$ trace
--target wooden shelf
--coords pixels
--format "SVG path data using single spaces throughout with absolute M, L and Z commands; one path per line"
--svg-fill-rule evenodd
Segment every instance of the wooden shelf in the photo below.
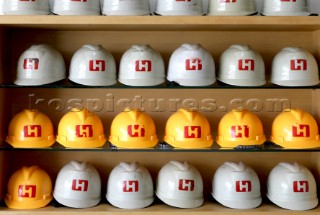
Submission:
M 245 31 L 311 31 L 319 30 L 320 26 L 320 17 L 264 17 L 260 16 L 238 17 L 220 17 L 200 16 L 202 17 L 190 16 L 171 17 L 165 16 L 134 16 L 129 18 L 121 16 L 117 17 L 113 16 L 56 16 L 53 15 L 49 16 L 0 16 L 0 26 L 5 26 L 17 28 L 32 28 L 58 30 L 111 30 L 115 31 L 120 30 L 130 30 L 135 31 L 144 30 L 171 31 L 184 30 L 207 31 L 217 30 L 222 31 L 236 31 L 240 30 Z
M 57 214 L 57 213 L 65 215 L 77 215 L 81 212 L 81 215 L 93 215 L 91 214 L 100 215 L 115 215 L 113 214 L 122 215 L 144 215 L 153 214 L 158 215 L 166 213 L 168 215 L 185 215 L 186 213 L 189 215 L 199 215 L 200 212 L 203 215 L 213 215 L 211 214 L 220 215 L 252 214 L 263 214 L 267 215 L 271 214 L 284 215 L 301 215 L 305 214 L 312 215 L 318 215 L 320 212 L 320 207 L 309 211 L 293 211 L 282 209 L 274 205 L 270 204 L 263 204 L 259 207 L 255 209 L 245 210 L 240 210 L 230 209 L 216 203 L 206 203 L 201 207 L 193 209 L 184 209 L 174 208 L 163 204 L 159 204 L 153 205 L 147 208 L 136 210 L 129 210 L 119 209 L 112 206 L 108 204 L 102 204 L 92 208 L 86 209 L 74 209 L 65 207 L 55 208 L 51 206 L 46 207 L 41 209 L 24 211 L 14 210 L 6 208 L 0 208 L 0 214 L 9 215 L 32 215 L 37 214 L 46 215 Z

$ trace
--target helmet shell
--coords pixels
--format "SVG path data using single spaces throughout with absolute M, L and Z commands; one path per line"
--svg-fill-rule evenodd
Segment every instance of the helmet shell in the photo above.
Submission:
M 191 164 L 187 162 L 171 161 L 169 163 L 162 167 L 157 177 L 157 184 L 156 193 L 157 197 L 165 203 L 171 206 L 181 208 L 194 208 L 199 207 L 203 204 L 204 200 L 203 195 L 203 183 L 201 175 L 197 169 Z
M 279 163 L 279 164 L 273 168 L 268 177 L 267 184 L 267 197 L 275 204 L 282 208 L 300 211 L 305 210 L 309 210 L 315 208 L 318 204 L 317 191 L 316 182 L 313 175 L 307 168 L 300 164 L 296 163 L 283 163 Z
M 171 56 L 169 63 L 168 73 L 167 77 L 168 81 L 173 82 L 173 81 L 183 86 L 205 86 L 212 85 L 216 81 L 215 72 L 215 64 L 211 54 L 200 45 L 198 44 L 184 44 L 176 50 L 174 52 Z
M 70 69 L 69 79 L 74 82 L 80 84 L 90 86 L 108 86 L 116 84 L 116 64 L 114 59 L 111 53 L 105 49 L 100 45 L 92 45 L 88 44 L 90 45 L 85 45 L 76 52 L 73 56 L 71 60 Z
M 145 167 L 140 164 L 136 162 L 132 163 L 126 163 L 122 162 L 113 169 L 110 174 L 108 180 L 106 197 L 109 202 L 116 207 L 124 209 L 137 209 L 144 208 L 148 206 L 152 203 L 154 199 L 153 195 L 154 191 L 153 186 L 153 182 L 151 176 L 149 172 Z

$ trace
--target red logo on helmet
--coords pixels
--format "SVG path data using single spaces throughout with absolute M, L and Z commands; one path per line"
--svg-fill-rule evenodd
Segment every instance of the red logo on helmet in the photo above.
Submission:
M 236 181 L 236 192 L 251 192 L 252 190 L 252 185 L 251 181 Z
M 93 130 L 92 125 L 76 125 L 76 136 L 80 138 L 87 137 L 93 137 Z
M 138 60 L 137 62 L 136 60 L 136 64 L 135 68 L 136 72 L 151 72 L 152 70 L 152 62 L 149 60 Z
M 39 68 L 39 59 L 37 58 L 26 58 L 25 60 L 24 58 L 23 69 L 28 70 L 38 70 Z
M 308 66 L 307 64 L 307 60 L 305 59 L 294 59 L 296 60 L 291 60 L 290 64 L 292 72 L 293 71 L 306 71 Z
M 238 1 L 236 0 L 220 0 L 220 3 L 235 3 Z
M 27 138 L 36 137 L 40 137 L 42 136 L 42 132 L 41 125 L 27 125 L 25 126 L 24 127 L 24 137 Z
M 292 128 L 292 136 L 295 137 L 310 137 L 310 126 L 306 124 L 297 124 L 299 125 L 294 125 Z
M 89 71 L 96 72 L 104 72 L 106 69 L 106 62 L 103 60 L 90 60 L 89 63 Z
M 139 192 L 139 184 L 138 180 L 131 180 L 127 181 L 123 181 L 123 192 Z
M 194 58 L 196 59 L 187 59 L 186 62 L 186 70 L 189 71 L 202 70 L 203 66 L 202 65 L 202 60 L 198 58 Z
M 279 0 L 282 2 L 296 2 L 296 0 Z
M 230 129 L 231 135 L 231 137 L 234 138 L 249 138 L 249 126 L 245 125 L 234 125 L 236 126 L 231 126 L 231 131 Z
M 194 180 L 192 180 L 180 179 L 179 181 L 179 185 L 178 189 L 181 191 L 194 191 Z
M 299 192 L 297 193 L 305 192 L 309 192 L 309 185 L 308 181 L 294 181 L 293 184 L 293 192 L 296 192 L 294 193 Z
M 88 180 L 73 180 L 72 183 L 72 190 L 75 191 L 81 191 L 85 192 L 88 191 L 88 184 L 89 184 Z
M 201 126 L 185 126 L 184 129 L 184 137 L 187 138 L 201 138 L 202 134 L 201 136 Z
M 35 198 L 36 196 L 36 185 L 19 185 L 18 190 L 18 197 L 23 198 Z
M 238 69 L 241 71 L 254 71 L 255 69 L 255 61 L 251 59 L 240 59 L 238 62 Z
M 143 126 L 137 125 L 129 125 L 127 129 L 128 135 L 131 137 L 145 137 L 145 128 Z

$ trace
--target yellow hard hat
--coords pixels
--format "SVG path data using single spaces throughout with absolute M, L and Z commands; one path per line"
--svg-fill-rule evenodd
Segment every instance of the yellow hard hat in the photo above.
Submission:
M 66 147 L 75 148 L 94 148 L 103 146 L 106 142 L 106 138 L 104 132 L 103 124 L 99 117 L 87 109 L 83 109 L 81 110 L 77 109 L 73 109 L 64 115 L 61 119 L 59 123 L 58 128 L 57 142 Z
M 235 109 L 225 115 L 220 121 L 218 127 L 218 135 L 216 141 L 221 147 L 226 148 L 234 148 L 240 146 L 247 146 L 262 145 L 266 140 L 263 129 L 263 126 L 258 116 L 247 110 L 235 110 Z
M 10 178 L 7 187 L 7 193 L 5 198 L 5 202 L 8 207 L 14 209 L 33 209 L 45 207 L 53 198 L 52 193 L 52 182 L 48 174 L 37 166 L 32 166 L 30 167 L 23 167 L 14 173 Z
M 211 133 L 211 129 L 208 121 L 206 117 L 199 112 L 191 110 L 183 109 L 179 109 L 178 111 L 171 115 L 169 119 L 167 120 L 165 132 L 164 141 L 174 147 L 179 148 L 184 148 L 188 149 L 197 148 L 206 148 L 211 147 L 213 141 Z
M 137 109 L 132 110 L 126 109 L 115 117 L 111 125 L 111 129 L 109 139 L 110 142 L 117 147 L 122 148 L 149 148 L 154 147 L 158 143 L 158 139 L 156 133 L 156 128 L 153 120 L 150 116 L 143 112 Z
M 275 143 L 285 148 L 299 149 L 308 148 L 313 148 L 320 147 L 320 143 L 318 130 L 318 126 L 316 121 L 312 115 L 300 109 L 286 109 L 275 118 L 273 122 L 270 140 Z
M 50 119 L 44 114 L 38 111 L 34 110 L 23 110 L 23 111 L 15 115 L 10 122 L 8 130 L 8 134 L 6 138 L 6 142 L 7 142 L 14 147 L 19 148 L 42 148 L 49 147 L 54 144 L 55 140 L 54 131 L 52 123 Z

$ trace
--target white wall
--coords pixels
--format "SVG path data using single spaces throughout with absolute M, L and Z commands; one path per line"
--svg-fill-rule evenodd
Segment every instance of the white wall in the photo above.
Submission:
M 320 0 L 308 0 L 310 7 L 312 13 L 316 13 L 320 14 Z M 263 0 L 256 0 L 257 4 L 258 11 L 260 12 L 262 9 Z M 207 11 L 208 1 L 210 0 L 203 0 L 204 4 L 204 11 Z M 150 0 L 151 5 L 152 9 L 153 11 L 154 9 L 156 0 Z M 272 1 L 270 0 L 264 0 L 267 1 Z M 158 1 L 162 1 L 160 0 L 158 0 Z

